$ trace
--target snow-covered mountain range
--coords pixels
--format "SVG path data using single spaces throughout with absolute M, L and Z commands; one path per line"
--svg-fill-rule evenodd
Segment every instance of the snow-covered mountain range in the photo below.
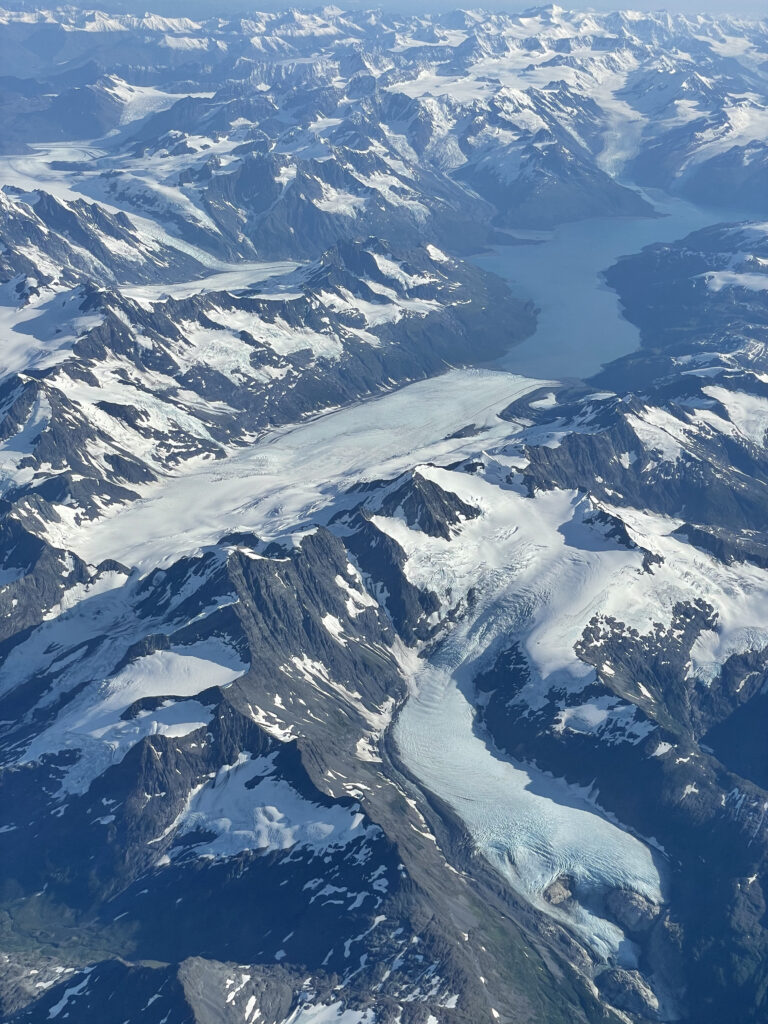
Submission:
M 768 24 L 725 17 L 570 13 L 551 5 L 514 15 L 462 11 L 424 16 L 329 8 L 197 21 L 62 9 L 0 12 L 0 1012 L 9 1023 L 75 1020 L 78 1024 L 492 1024 L 679 1021 L 689 1024 L 756 1024 L 768 1014 L 768 756 L 768 187 Z

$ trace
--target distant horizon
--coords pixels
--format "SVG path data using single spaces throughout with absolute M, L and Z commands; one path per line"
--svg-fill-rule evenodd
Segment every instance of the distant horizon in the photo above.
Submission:
M 34 4 L 28 0 L 11 1 L 0 5 L 8 10 L 42 10 L 66 7 L 140 16 L 146 13 L 155 13 L 170 17 L 208 16 L 245 14 L 249 12 L 287 10 L 293 9 L 315 11 L 329 6 L 351 11 L 380 9 L 403 14 L 441 12 L 463 9 L 515 14 L 552 5 L 547 3 L 505 2 L 501 0 L 462 3 L 458 0 L 378 0 L 336 0 L 326 3 L 321 0 L 257 0 L 249 3 L 242 0 L 165 0 L 143 0 L 133 3 L 128 0 L 75 0 Z M 589 3 L 558 3 L 554 5 L 564 10 L 603 13 L 629 10 L 656 13 L 746 16 L 761 20 L 768 17 L 765 0 L 743 0 L 735 5 L 718 2 L 702 3 L 680 0 L 664 3 L 616 3 L 609 0 L 597 0 Z

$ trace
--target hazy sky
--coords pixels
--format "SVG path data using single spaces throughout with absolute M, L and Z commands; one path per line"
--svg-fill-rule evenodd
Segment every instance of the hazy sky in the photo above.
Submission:
M 74 6 L 99 9 L 126 10 L 142 13 L 147 10 L 180 16 L 200 13 L 221 14 L 251 10 L 270 10 L 293 7 L 316 10 L 324 5 L 325 0 L 100 0 L 75 0 Z M 594 0 L 586 2 L 560 0 L 559 6 L 569 9 L 610 11 L 619 9 L 662 10 L 690 13 L 740 13 L 768 18 L 768 0 L 665 0 Z M 518 11 L 541 5 L 532 0 L 434 0 L 327 0 L 342 8 L 364 9 L 377 7 L 412 12 L 422 10 L 447 10 L 459 8 Z M 38 6 L 56 6 L 56 0 L 45 2 Z M 14 7 L 12 0 L 7 5 Z M 26 6 L 34 6 L 27 1 Z
M 613 11 L 619 9 L 652 10 L 665 10 L 692 13 L 712 12 L 727 13 L 746 11 L 763 16 L 768 16 L 768 0 L 696 0 L 659 0 L 647 2 L 628 0 L 597 0 L 586 2 L 559 0 L 558 6 L 568 9 Z M 475 8 L 494 10 L 520 11 L 545 4 L 531 0 L 507 0 L 476 0 L 389 0 L 336 0 L 336 7 L 382 7 L 408 11 L 436 9 Z M 321 7 L 323 2 L 281 3 L 277 0 L 272 7 Z M 238 6 L 237 0 L 223 0 Z

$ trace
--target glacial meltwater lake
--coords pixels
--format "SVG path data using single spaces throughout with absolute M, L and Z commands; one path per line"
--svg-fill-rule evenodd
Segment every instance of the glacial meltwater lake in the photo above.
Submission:
M 497 246 L 473 257 L 473 263 L 509 281 L 515 293 L 534 302 L 540 311 L 536 333 L 513 349 L 494 365 L 527 376 L 546 378 L 585 378 L 597 372 L 605 363 L 640 348 L 639 330 L 623 317 L 618 295 L 603 282 L 602 275 L 620 256 L 636 253 L 649 244 L 678 240 L 693 231 L 721 222 L 744 219 L 745 214 L 710 210 L 655 192 L 643 193 L 662 216 L 658 218 L 592 218 L 563 225 L 546 232 L 513 232 L 524 244 Z

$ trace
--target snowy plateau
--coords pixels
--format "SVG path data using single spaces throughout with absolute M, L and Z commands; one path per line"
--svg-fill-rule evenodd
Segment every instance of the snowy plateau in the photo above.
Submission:
M 462 10 L 425 14 L 327 7 L 200 19 L 25 6 L 0 9 L 0 1019 L 9 1024 L 762 1024 L 768 1012 L 768 22 L 725 16 L 569 12 L 553 5 L 510 14 Z

